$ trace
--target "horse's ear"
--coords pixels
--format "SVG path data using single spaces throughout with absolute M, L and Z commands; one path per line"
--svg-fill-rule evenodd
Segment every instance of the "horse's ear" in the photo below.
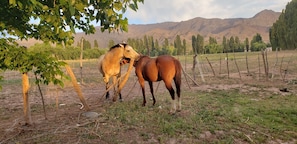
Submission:
M 127 45 L 126 43 L 121 43 L 119 44 L 120 46 L 125 48 Z

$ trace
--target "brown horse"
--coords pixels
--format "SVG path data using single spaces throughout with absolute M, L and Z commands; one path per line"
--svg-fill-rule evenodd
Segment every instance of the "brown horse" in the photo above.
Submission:
M 129 45 L 124 43 L 120 43 L 110 48 L 108 52 L 100 57 L 98 67 L 100 72 L 103 76 L 103 79 L 106 85 L 106 90 L 108 90 L 109 86 L 109 81 L 112 76 L 113 80 L 113 85 L 117 85 L 116 84 L 120 75 L 121 68 L 120 70 L 120 68 L 121 64 L 125 64 L 129 62 L 130 59 L 138 59 L 140 55 L 130 46 Z M 122 100 L 121 93 L 120 94 L 119 84 L 117 84 L 118 88 L 118 92 L 114 86 L 114 94 L 113 101 L 116 101 L 116 96 L 119 95 L 120 99 L 121 100 Z M 109 97 L 109 92 L 107 92 L 106 95 L 106 99 L 110 98 Z
M 155 58 L 151 58 L 147 56 L 140 56 L 140 58 L 134 63 L 135 71 L 136 74 L 138 78 L 139 84 L 140 84 L 142 88 L 143 100 L 143 105 L 144 107 L 146 103 L 145 92 L 145 81 L 148 81 L 150 87 L 150 91 L 152 95 L 153 100 L 153 104 L 154 106 L 156 101 L 155 99 L 153 89 L 153 82 L 164 80 L 165 85 L 169 92 L 173 101 L 172 104 L 172 108 L 170 112 L 174 114 L 176 110 L 175 97 L 175 92 L 172 86 L 172 81 L 174 81 L 176 87 L 176 91 L 178 98 L 178 110 L 181 110 L 180 88 L 181 86 L 181 72 L 182 68 L 180 62 L 175 58 L 171 56 L 166 55 L 162 55 Z

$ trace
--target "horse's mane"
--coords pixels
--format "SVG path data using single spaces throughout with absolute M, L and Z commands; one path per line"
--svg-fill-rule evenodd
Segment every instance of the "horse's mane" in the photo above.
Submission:
M 118 44 L 117 44 L 113 46 L 109 49 L 109 51 L 116 48 L 120 48 L 122 44 L 123 47 L 124 45 L 124 49 L 128 44 L 124 43 L 120 43 Z

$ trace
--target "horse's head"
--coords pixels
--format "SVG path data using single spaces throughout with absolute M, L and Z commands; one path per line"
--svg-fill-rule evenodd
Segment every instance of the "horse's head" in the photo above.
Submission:
M 123 56 L 126 58 L 132 59 L 136 60 L 134 59 L 138 59 L 140 55 L 133 49 L 130 45 L 122 43 L 122 44 L 119 45 L 124 48 Z
M 134 61 L 133 66 L 136 67 L 138 63 L 146 63 L 148 59 L 149 61 L 150 57 L 145 55 L 140 54 L 140 56 Z

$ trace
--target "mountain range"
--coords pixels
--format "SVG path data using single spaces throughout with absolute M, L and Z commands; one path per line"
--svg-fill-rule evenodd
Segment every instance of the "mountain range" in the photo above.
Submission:
M 96 32 L 90 35 L 86 35 L 83 33 L 79 33 L 75 34 L 74 45 L 77 45 L 77 42 L 83 37 L 87 40 L 93 45 L 96 39 L 100 47 L 108 47 L 109 40 L 113 40 L 116 44 L 120 42 L 125 41 L 129 38 L 142 38 L 145 36 L 143 35 L 152 36 L 160 42 L 160 45 L 166 37 L 172 43 L 177 35 L 180 35 L 181 39 L 185 39 L 187 42 L 187 44 L 191 44 L 191 40 L 193 35 L 201 34 L 206 42 L 210 36 L 216 38 L 220 44 L 224 36 L 229 39 L 232 36 L 238 36 L 242 42 L 247 38 L 251 41 L 254 35 L 258 33 L 261 35 L 264 42 L 269 42 L 269 29 L 278 18 L 281 13 L 270 10 L 263 10 L 254 16 L 250 18 L 236 18 L 222 19 L 216 18 L 206 19 L 208 18 L 197 17 L 186 21 L 176 22 L 167 22 L 151 24 L 133 24 L 128 26 L 128 32 L 101 32 L 100 27 L 96 27 Z M 25 42 L 20 42 L 24 44 L 25 46 Z

